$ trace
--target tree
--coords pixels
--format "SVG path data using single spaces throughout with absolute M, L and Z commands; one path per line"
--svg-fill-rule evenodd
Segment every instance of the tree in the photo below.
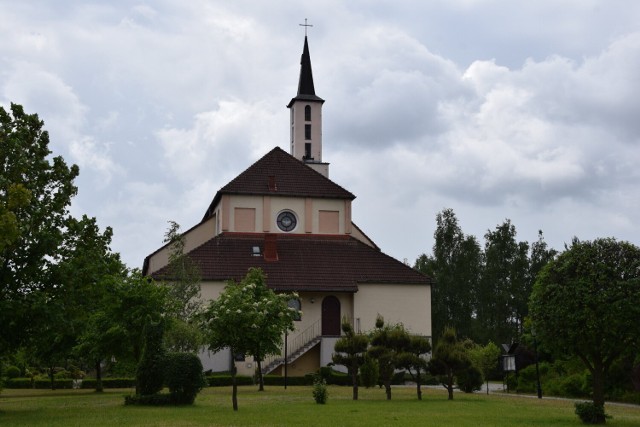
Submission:
M 545 346 L 559 354 L 566 353 L 578 356 L 592 374 L 593 404 L 601 408 L 604 404 L 604 392 L 606 377 L 611 366 L 628 348 L 637 348 L 640 343 L 640 258 L 640 249 L 635 245 L 610 238 L 597 239 L 593 241 L 581 241 L 574 237 L 570 246 L 554 260 L 547 264 L 538 275 L 529 303 L 530 315 L 537 336 Z
M 500 342 L 510 342 L 518 337 L 522 332 L 523 323 L 526 312 L 526 303 L 530 290 L 527 285 L 527 277 L 529 269 L 528 254 L 529 247 L 527 242 L 516 242 L 516 227 L 507 219 L 504 223 L 496 227 L 495 231 L 488 231 L 485 235 L 484 266 L 478 293 L 478 316 L 480 330 L 486 332 L 477 334 L 480 342 L 488 342 L 491 338 Z
M 458 341 L 455 329 L 451 328 L 445 328 L 442 335 L 435 346 L 433 357 L 429 363 L 429 369 L 433 375 L 437 376 L 442 384 L 448 392 L 448 400 L 453 400 L 453 393 L 456 374 L 465 369 L 471 364 L 461 343 Z
M 335 352 L 332 357 L 333 362 L 338 365 L 342 365 L 347 367 L 349 375 L 351 376 L 353 389 L 353 400 L 358 400 L 358 374 L 360 367 L 364 364 L 369 340 L 367 336 L 363 334 L 355 332 L 350 322 L 345 317 L 342 322 L 342 330 L 345 334 L 336 341 L 334 348 Z
M 432 288 L 432 304 L 433 336 L 439 337 L 447 324 L 456 328 L 462 336 L 472 336 L 473 332 L 475 308 L 475 292 L 477 288 L 482 265 L 482 255 L 480 246 L 474 236 L 465 235 L 459 226 L 457 217 L 452 209 L 445 209 L 436 216 L 437 225 L 434 236 L 433 256 L 428 256 L 423 254 L 416 261 L 415 268 L 420 271 L 436 279 L 437 285 Z
M 391 325 L 385 324 L 382 316 L 378 315 L 376 321 L 376 328 L 371 334 L 370 342 L 371 346 L 368 351 L 368 354 L 377 360 L 379 368 L 379 375 L 385 387 L 387 400 L 391 400 L 391 382 L 396 369 L 400 365 L 402 354 L 407 351 L 410 341 L 410 336 L 404 327 L 400 324 Z
M 68 210 L 72 197 L 78 192 L 73 182 L 80 172 L 75 164 L 69 167 L 61 157 L 50 157 L 51 152 L 48 148 L 49 137 L 37 115 L 25 114 L 22 106 L 11 104 L 10 113 L 0 106 L 0 237 L 0 309 L 0 354 L 18 346 L 39 327 L 31 320 L 39 318 L 34 306 L 38 299 L 43 300 L 41 292 L 55 292 L 50 281 L 51 269 L 60 259 L 60 252 L 69 218 Z
M 398 355 L 398 368 L 404 368 L 408 371 L 416 383 L 416 390 L 418 399 L 422 401 L 422 393 L 421 386 L 422 378 L 421 376 L 422 372 L 426 372 L 428 368 L 428 364 L 424 356 L 431 351 L 431 344 L 428 338 L 425 337 L 412 335 L 405 351 Z
M 468 350 L 468 354 L 474 366 L 476 366 L 481 372 L 486 383 L 486 393 L 489 394 L 489 375 L 496 369 L 501 352 L 500 348 L 491 341 L 484 346 L 476 345 Z
M 163 346 L 163 340 L 164 326 L 162 321 L 157 322 L 153 322 L 150 316 L 147 316 L 143 332 L 144 337 L 142 351 L 140 360 L 137 366 L 136 377 L 136 394 L 141 395 L 151 395 L 156 394 L 162 390 L 164 381 L 164 366 L 166 351 Z
M 260 390 L 263 390 L 263 382 L 261 374 L 261 361 L 266 356 L 280 353 L 284 332 L 294 330 L 294 319 L 301 315 L 298 310 L 287 305 L 290 300 L 298 297 L 294 294 L 277 294 L 267 287 L 264 275 L 260 269 L 251 268 L 243 280 L 238 283 L 230 281 L 219 298 L 210 302 L 203 315 L 205 340 L 210 350 L 216 352 L 228 347 L 233 355 L 242 354 L 252 355 L 257 363 L 260 376 Z M 236 368 L 234 363 L 232 367 L 232 402 L 234 411 L 238 411 L 237 396 Z
M 168 313 L 170 317 L 167 323 L 167 329 L 165 333 L 165 344 L 169 350 L 180 352 L 197 352 L 202 344 L 202 337 L 196 321 L 202 310 L 201 291 L 200 285 L 201 275 L 198 267 L 185 252 L 185 236 L 180 233 L 180 225 L 171 220 L 169 229 L 165 234 L 164 242 L 169 244 L 168 276 L 164 278 L 168 286 L 170 303 Z

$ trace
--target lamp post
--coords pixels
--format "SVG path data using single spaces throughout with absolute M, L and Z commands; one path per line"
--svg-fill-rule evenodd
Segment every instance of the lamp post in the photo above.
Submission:
M 532 326 L 531 331 L 534 342 L 535 362 L 536 368 L 537 390 L 537 395 L 540 400 L 542 397 L 542 392 L 540 380 L 539 363 L 538 358 L 537 341 L 535 331 L 535 330 Z

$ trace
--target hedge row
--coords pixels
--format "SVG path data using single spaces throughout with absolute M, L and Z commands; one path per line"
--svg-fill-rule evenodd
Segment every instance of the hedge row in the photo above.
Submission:
M 6 380 L 4 386 L 9 389 L 28 389 L 32 388 L 39 389 L 51 389 L 51 381 L 48 379 L 37 379 L 32 381 L 30 378 L 14 378 Z M 106 378 L 102 380 L 103 388 L 128 388 L 135 387 L 135 379 L 131 378 Z M 54 388 L 59 389 L 69 389 L 73 388 L 73 380 L 69 379 L 56 379 L 54 382 Z M 96 386 L 96 379 L 83 379 L 80 385 L 80 388 L 85 389 L 94 389 Z
M 13 378 L 5 380 L 4 387 L 8 389 L 28 389 L 32 388 L 39 389 L 50 389 L 52 385 L 51 381 L 48 379 L 39 379 L 33 380 L 30 378 Z M 73 380 L 69 379 L 54 379 L 53 385 L 55 389 L 73 389 Z
M 135 388 L 135 378 L 103 378 L 102 381 L 103 388 Z M 90 379 L 85 379 L 82 381 L 81 388 L 84 389 L 95 389 L 97 380 L 92 378 Z
M 287 377 L 287 386 L 296 386 L 313 385 L 314 374 L 308 374 L 301 377 Z M 284 386 L 284 382 L 285 378 L 282 376 L 271 375 L 267 375 L 263 377 L 264 385 L 279 386 Z
M 230 374 L 214 374 L 206 376 L 207 384 L 212 387 L 221 386 L 232 386 L 232 378 Z M 249 376 L 245 376 L 237 375 L 236 378 L 237 385 L 253 385 L 254 383 L 253 378 Z

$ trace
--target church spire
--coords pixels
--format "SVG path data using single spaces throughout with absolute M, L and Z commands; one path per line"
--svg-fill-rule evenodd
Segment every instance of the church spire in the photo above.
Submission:
M 287 106 L 290 110 L 291 141 L 291 155 L 307 164 L 324 175 L 328 177 L 328 164 L 322 162 L 322 105 L 325 101 L 316 95 L 313 79 L 307 35 L 305 35 L 300 71 L 297 96 L 292 99 Z
M 301 59 L 301 65 L 298 89 L 298 96 L 303 95 L 310 95 L 315 96 L 315 92 L 312 73 L 311 63 L 308 45 L 308 41 L 306 36 L 305 36 L 303 52 Z

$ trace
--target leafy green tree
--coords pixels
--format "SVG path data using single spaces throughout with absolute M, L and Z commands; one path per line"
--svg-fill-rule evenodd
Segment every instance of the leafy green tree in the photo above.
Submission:
M 466 351 L 472 363 L 480 370 L 486 383 L 486 393 L 489 394 L 489 375 L 495 370 L 498 365 L 498 361 L 501 354 L 501 349 L 491 341 L 484 346 L 476 345 Z
M 355 332 L 350 322 L 345 317 L 342 322 L 342 330 L 345 334 L 336 341 L 334 349 L 336 353 L 333 354 L 332 359 L 335 364 L 347 367 L 349 375 L 351 376 L 353 388 L 353 400 L 358 400 L 358 373 L 365 361 L 365 356 L 368 348 L 369 340 L 367 336 L 363 334 Z
M 210 350 L 215 352 L 227 348 L 231 349 L 231 354 L 248 354 L 253 356 L 257 363 L 260 374 L 260 390 L 263 390 L 263 382 L 261 374 L 261 360 L 266 356 L 280 353 L 284 332 L 295 330 L 293 321 L 301 314 L 298 310 L 287 305 L 290 300 L 298 297 L 294 294 L 277 294 L 267 287 L 265 277 L 260 269 L 251 268 L 243 280 L 239 283 L 229 282 L 218 299 L 211 301 L 203 313 L 205 341 Z M 232 402 L 234 410 L 238 411 L 236 371 L 235 363 L 232 367 Z
M 168 303 L 168 290 L 164 285 L 142 275 L 139 270 L 125 271 L 121 277 L 113 276 L 104 283 L 105 291 L 99 304 L 89 317 L 81 335 L 76 350 L 77 354 L 84 355 L 94 361 L 98 374 L 100 362 L 114 357 L 120 362 L 137 365 L 141 358 L 144 337 L 143 333 L 147 316 L 151 317 L 151 322 L 159 322 L 165 315 Z
M 471 363 L 461 342 L 459 342 L 454 328 L 446 328 L 438 341 L 435 347 L 432 358 L 429 363 L 429 369 L 432 374 L 437 376 L 442 384 L 448 392 L 448 400 L 453 400 L 453 394 L 455 381 L 457 373 L 467 368 Z
M 480 246 L 474 236 L 465 235 L 459 225 L 457 217 L 452 209 L 445 209 L 436 216 L 437 225 L 434 236 L 433 256 L 423 254 L 416 261 L 415 268 L 420 271 L 436 279 L 437 285 L 432 288 L 432 310 L 433 336 L 439 337 L 447 324 L 456 328 L 462 336 L 472 336 L 475 319 L 475 292 L 478 286 L 482 265 L 482 254 Z
M 530 299 L 530 316 L 538 338 L 543 342 L 546 348 L 554 350 L 558 354 L 566 353 L 578 356 L 592 374 L 593 404 L 601 408 L 604 404 L 605 383 L 610 367 L 629 348 L 637 348 L 640 344 L 640 259 L 640 249 L 635 245 L 610 238 L 597 239 L 593 241 L 581 241 L 574 237 L 570 246 L 554 260 L 547 264 L 539 274 Z
M 37 303 L 47 299 L 41 293 L 55 292 L 54 284 L 50 279 L 52 266 L 60 261 L 60 249 L 64 241 L 65 230 L 68 225 L 70 201 L 77 191 L 73 182 L 79 171 L 76 165 L 69 167 L 61 157 L 51 157 L 48 134 L 43 128 L 43 123 L 36 114 L 26 114 L 20 105 L 12 104 L 9 112 L 0 106 L 0 237 L 0 310 L 0 353 L 6 353 L 9 348 L 15 348 L 39 330 L 40 325 L 33 321 L 42 317 L 42 304 L 36 307 Z
M 400 366 L 402 356 L 407 350 L 410 343 L 410 336 L 404 326 L 400 324 L 391 325 L 385 324 L 382 316 L 378 315 L 376 321 L 376 327 L 371 334 L 370 341 L 371 346 L 368 351 L 369 355 L 377 360 L 379 369 L 379 375 L 385 387 L 387 400 L 391 400 L 391 382 L 396 369 Z
M 421 336 L 411 335 L 409 343 L 404 352 L 400 353 L 398 356 L 398 368 L 403 368 L 408 371 L 416 383 L 416 390 L 418 399 L 422 401 L 422 392 L 421 388 L 422 378 L 421 374 L 427 372 L 428 367 L 428 363 L 424 356 L 431 351 L 431 344 L 429 339 Z
M 481 333 L 476 335 L 480 342 L 487 342 L 492 339 L 502 342 L 510 342 L 518 337 L 522 332 L 523 322 L 526 315 L 526 304 L 530 291 L 527 280 L 529 268 L 528 254 L 529 246 L 527 242 L 516 242 L 516 227 L 507 219 L 493 231 L 489 231 L 485 234 L 484 267 L 478 291 L 478 307 L 477 314 Z
M 165 344 L 169 350 L 179 352 L 197 352 L 202 345 L 202 336 L 197 321 L 203 307 L 200 284 L 201 280 L 200 269 L 185 252 L 185 236 L 181 233 L 179 224 L 173 221 L 169 221 L 170 226 L 163 241 L 169 245 L 168 276 L 163 279 L 168 286 L 170 305 L 168 312 L 169 318 L 165 335 Z

